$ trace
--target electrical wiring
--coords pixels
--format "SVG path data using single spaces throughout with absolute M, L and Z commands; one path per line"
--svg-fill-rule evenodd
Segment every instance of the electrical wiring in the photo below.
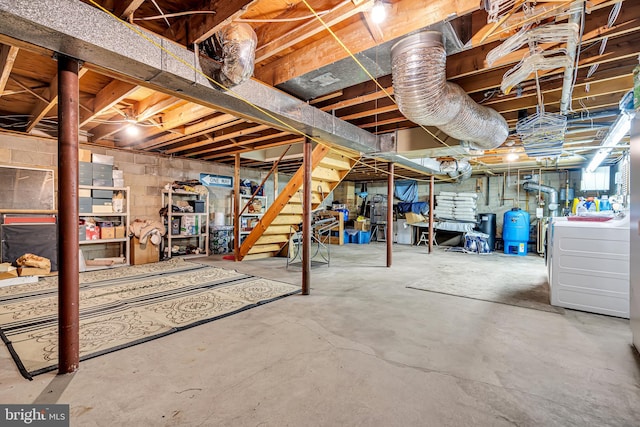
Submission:
M 159 15 L 146 17 L 136 18 L 132 19 L 135 21 L 146 21 L 164 19 L 168 18 L 184 16 L 200 14 L 215 14 L 215 11 L 187 11 L 183 12 L 179 12 Z
M 304 137 L 318 144 L 325 146 L 331 149 L 330 145 L 293 127 L 270 112 L 256 105 L 232 89 L 224 86 L 192 65 L 146 35 L 140 30 L 133 25 L 119 18 L 94 0 L 89 0 L 93 5 L 135 33 L 140 37 L 151 44 L 155 47 L 162 50 L 168 55 L 177 61 L 189 68 L 196 73 L 201 75 L 210 82 L 226 92 L 230 93 L 240 100 L 288 129 L 293 133 Z M 369 165 L 354 157 L 348 157 L 353 161 L 375 170 L 382 174 L 388 174 L 388 171 Z M 398 174 L 393 175 L 399 178 L 420 180 L 422 179 L 406 177 Z M 429 180 L 421 180 L 426 182 Z M 404 166 L 408 169 L 411 168 Z
M 397 105 L 396 101 L 368 70 L 355 56 L 351 51 L 334 32 L 315 11 L 311 5 L 305 0 L 302 1 L 316 17 L 323 26 L 345 51 L 356 63 L 363 71 L 392 102 Z M 448 148 L 453 148 L 423 125 L 419 125 L 421 128 L 436 140 Z

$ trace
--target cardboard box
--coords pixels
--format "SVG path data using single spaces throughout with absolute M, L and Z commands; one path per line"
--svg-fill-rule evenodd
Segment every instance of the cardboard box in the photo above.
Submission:
M 46 268 L 30 267 L 18 267 L 18 271 L 20 276 L 32 276 L 49 275 L 50 271 L 51 270 Z
M 91 198 L 92 196 L 92 190 L 90 189 L 79 189 L 78 192 L 78 196 L 81 198 Z
M 92 160 L 92 154 L 90 150 L 83 149 L 79 149 L 79 161 L 82 162 L 91 162 Z
M 406 221 L 407 224 L 411 224 L 423 222 L 427 222 L 428 221 L 424 216 L 420 214 L 416 214 L 411 212 L 407 212 L 405 215 Z
M 115 226 L 114 229 L 115 234 L 115 238 L 124 238 L 125 236 L 125 226 Z
M 115 237 L 115 227 L 100 227 L 100 238 L 103 239 L 114 239 Z
M 14 267 L 9 263 L 4 263 L 0 264 L 0 280 L 10 279 L 13 278 L 18 277 L 18 272 L 16 268 Z
M 105 164 L 112 165 L 114 164 L 114 157 L 112 156 L 93 153 L 92 156 L 92 162 L 95 163 Z
M 92 213 L 96 214 L 105 213 L 113 213 L 113 206 L 109 205 L 93 205 L 92 208 Z
M 159 246 L 154 245 L 148 240 L 146 245 L 141 245 L 138 238 L 134 237 L 130 241 L 131 245 L 130 258 L 131 264 L 136 265 L 151 263 L 159 262 Z
M 112 169 L 112 177 L 114 180 L 117 179 L 124 179 L 124 170 Z
M 358 220 L 354 221 L 354 227 L 356 230 L 363 231 L 369 231 L 370 229 L 370 220 L 366 219 L 365 220 L 359 221 Z

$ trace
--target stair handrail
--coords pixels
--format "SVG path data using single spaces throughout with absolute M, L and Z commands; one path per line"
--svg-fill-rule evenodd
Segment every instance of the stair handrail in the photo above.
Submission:
M 263 186 L 266 181 L 276 169 L 279 163 L 286 154 L 292 145 L 290 143 L 287 147 L 276 161 L 265 177 L 263 179 L 259 186 L 258 186 L 240 212 L 239 216 L 241 216 L 252 202 L 255 198 L 257 194 Z

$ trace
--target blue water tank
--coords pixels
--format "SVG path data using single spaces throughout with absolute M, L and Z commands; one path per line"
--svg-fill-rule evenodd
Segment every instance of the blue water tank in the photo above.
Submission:
M 527 251 L 527 245 L 529 238 L 530 217 L 528 212 L 523 211 L 518 208 L 514 208 L 510 211 L 504 213 L 503 228 L 504 254 L 526 255 Z

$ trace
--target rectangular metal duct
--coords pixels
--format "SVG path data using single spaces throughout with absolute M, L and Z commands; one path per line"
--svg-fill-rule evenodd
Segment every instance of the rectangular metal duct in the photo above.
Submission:
M 192 52 L 183 47 L 137 27 L 135 31 L 96 8 L 78 1 L 70 0 L 49 0 L 45 2 L 28 0 L 0 0 L 0 33 L 116 72 L 142 82 L 147 86 L 252 121 L 269 125 L 282 130 L 292 131 L 269 115 L 274 116 L 301 132 L 327 142 L 365 153 L 373 153 L 381 151 L 375 135 L 309 105 L 291 96 L 253 80 L 248 81 L 234 88 L 233 93 L 220 91 L 207 79 L 197 71 L 203 71 L 206 75 L 216 68 L 215 63 L 204 57 L 198 57 Z M 393 161 L 427 174 L 435 172 L 395 156 Z

